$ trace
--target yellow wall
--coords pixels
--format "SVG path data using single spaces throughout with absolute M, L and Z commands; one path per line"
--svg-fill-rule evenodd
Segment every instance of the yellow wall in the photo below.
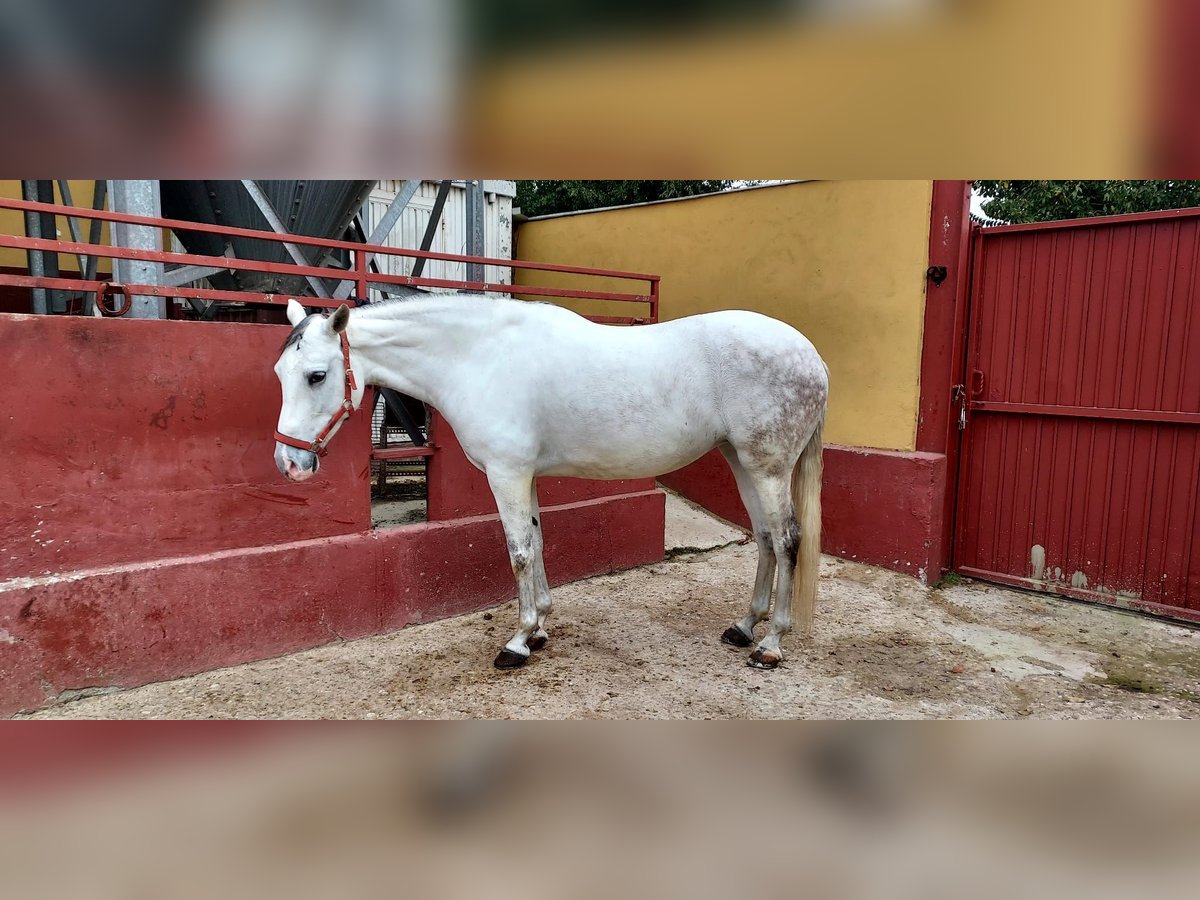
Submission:
M 25 235 L 24 214 L 16 210 L 0 209 L 0 234 Z M 90 208 L 93 202 L 94 180 L 69 180 L 69 186 L 74 205 Z M 0 247 L 0 266 L 27 269 L 27 251 Z M 22 196 L 21 180 L 0 180 L 0 197 L 21 200 Z M 78 258 L 71 254 L 60 254 L 59 263 L 60 271 L 66 278 L 68 273 L 79 272 Z M 56 217 L 58 233 L 57 240 L 72 241 L 70 230 L 64 217 Z M 84 219 L 76 219 L 83 242 L 87 244 L 91 221 Z M 111 261 L 102 257 L 98 262 L 98 272 L 111 273 Z M 108 225 L 104 224 L 101 233 L 100 243 L 109 244 Z M 63 203 L 56 181 L 54 203 Z
M 913 450 L 918 407 L 920 361 L 932 183 L 927 181 L 842 181 L 801 183 L 607 211 L 529 221 L 518 227 L 516 254 L 519 259 L 661 274 L 661 319 L 720 309 L 741 308 L 762 312 L 792 324 L 812 339 L 831 369 L 831 402 L 825 437 L 828 442 L 887 449 Z M 517 271 L 517 283 L 585 286 L 583 282 Z M 573 304 L 580 311 L 631 315 L 628 304 Z M 601 290 L 642 293 L 644 283 L 610 281 Z

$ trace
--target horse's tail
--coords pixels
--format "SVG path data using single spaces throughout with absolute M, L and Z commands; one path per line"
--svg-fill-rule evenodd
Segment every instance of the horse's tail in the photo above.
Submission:
M 823 467 L 823 445 L 822 434 L 825 414 L 823 409 L 814 431 L 793 470 L 791 485 L 792 498 L 796 517 L 800 530 L 800 541 L 792 581 L 793 607 L 797 628 L 802 636 L 811 635 L 816 602 L 820 562 L 821 510 L 821 491 Z

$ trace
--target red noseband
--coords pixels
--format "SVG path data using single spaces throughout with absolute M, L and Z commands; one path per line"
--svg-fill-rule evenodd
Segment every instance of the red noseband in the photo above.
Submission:
M 346 330 L 340 331 L 340 340 L 344 372 L 344 398 L 341 404 L 325 426 L 312 441 L 307 442 L 284 434 L 277 430 L 274 435 L 277 441 L 286 445 L 309 451 L 320 457 L 326 455 L 328 441 L 332 433 L 354 410 L 352 395 L 356 385 L 350 362 L 350 350 Z

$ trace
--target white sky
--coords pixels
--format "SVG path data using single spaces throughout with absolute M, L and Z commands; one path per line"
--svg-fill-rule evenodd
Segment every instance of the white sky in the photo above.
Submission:
M 991 219 L 983 212 L 982 203 L 987 198 L 981 195 L 972 187 L 970 205 L 970 210 L 974 215 L 979 216 L 988 222 L 993 222 L 1000 221 Z
M 971 190 L 971 196 L 970 211 L 974 214 L 983 217 L 982 202 L 984 198 L 974 189 Z

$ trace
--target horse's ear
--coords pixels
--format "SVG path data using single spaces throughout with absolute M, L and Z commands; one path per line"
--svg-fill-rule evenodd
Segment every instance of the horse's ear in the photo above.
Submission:
M 290 324 L 294 327 L 300 324 L 306 317 L 306 313 L 303 307 L 294 298 L 290 298 L 287 303 L 286 312 L 287 318 Z
M 339 334 L 345 329 L 348 323 L 350 309 L 346 304 L 342 304 L 334 313 L 330 319 L 330 327 L 333 334 Z

